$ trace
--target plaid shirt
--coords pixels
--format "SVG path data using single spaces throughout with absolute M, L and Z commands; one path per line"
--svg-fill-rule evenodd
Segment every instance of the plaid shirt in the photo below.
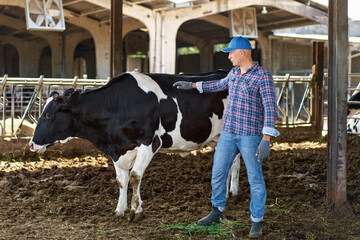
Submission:
M 229 89 L 228 103 L 226 107 L 223 124 L 223 130 L 230 133 L 247 136 L 255 136 L 265 134 L 276 137 L 280 134 L 275 128 L 275 122 L 278 116 L 276 99 L 275 95 L 273 79 L 269 72 L 255 62 L 254 66 L 247 70 L 247 72 L 240 76 L 240 67 L 233 67 L 232 69 L 226 77 L 220 80 L 201 82 L 197 84 L 197 87 L 200 92 L 215 92 Z

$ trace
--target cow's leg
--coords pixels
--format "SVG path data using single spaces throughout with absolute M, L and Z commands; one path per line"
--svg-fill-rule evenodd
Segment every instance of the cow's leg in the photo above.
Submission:
M 228 189 L 227 194 L 227 198 L 228 196 L 230 191 L 231 196 L 235 196 L 238 194 L 239 182 L 240 163 L 240 152 L 239 154 L 235 156 L 232 166 L 230 169 L 227 182 Z
M 124 216 L 125 212 L 127 209 L 127 194 L 129 178 L 129 170 L 125 170 L 118 167 L 114 161 L 114 164 L 116 172 L 116 179 L 118 183 L 119 187 L 119 198 L 117 206 L 115 211 L 117 216 Z
M 137 149 L 133 149 L 135 150 L 130 150 L 124 155 L 120 157 L 117 161 L 113 161 L 116 173 L 116 177 L 119 187 L 119 198 L 117 206 L 115 211 L 116 215 L 123 216 L 124 216 L 125 211 L 129 208 L 127 208 L 127 195 L 129 179 L 129 169 L 131 169 L 134 163 L 136 157 L 137 151 Z
M 129 220 L 131 221 L 135 221 L 141 217 L 142 215 L 143 210 L 141 206 L 142 202 L 140 194 L 140 188 L 142 177 L 154 154 L 153 150 L 152 149 L 152 145 L 147 146 L 143 145 L 141 145 L 138 149 L 138 151 L 134 165 L 130 173 L 130 183 L 132 187 L 133 193 L 131 203 L 130 217 Z

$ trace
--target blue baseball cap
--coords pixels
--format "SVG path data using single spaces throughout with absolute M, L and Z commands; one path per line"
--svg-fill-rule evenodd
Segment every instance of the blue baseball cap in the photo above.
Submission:
M 237 49 L 245 49 L 252 50 L 252 48 L 250 43 L 248 39 L 247 39 L 243 37 L 239 36 L 234 38 L 230 41 L 229 46 L 229 47 L 221 50 L 224 52 L 230 52 Z

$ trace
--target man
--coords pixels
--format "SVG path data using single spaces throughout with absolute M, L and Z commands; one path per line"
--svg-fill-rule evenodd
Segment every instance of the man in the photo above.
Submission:
M 214 156 L 211 185 L 212 185 L 212 195 L 211 200 L 213 207 L 209 215 L 199 220 L 198 224 L 206 226 L 218 221 L 222 218 L 226 203 L 227 179 L 230 167 L 235 156 L 240 152 L 244 161 L 247 171 L 248 180 L 250 185 L 251 199 L 250 206 L 252 225 L 249 236 L 253 238 L 259 237 L 262 233 L 262 221 L 265 210 L 266 190 L 262 172 L 262 160 L 269 156 L 270 148 L 270 140 L 271 136 L 277 137 L 279 133 L 275 128 L 275 122 L 277 118 L 277 105 L 275 95 L 273 79 L 270 73 L 252 60 L 251 53 L 252 48 L 250 43 L 246 38 L 240 37 L 236 37 L 231 40 L 228 48 L 222 49 L 223 52 L 229 52 L 228 58 L 234 66 L 226 77 L 220 80 L 193 83 L 183 81 L 177 82 L 173 85 L 180 89 L 188 89 L 197 88 L 200 93 L 221 91 L 226 89 L 229 91 L 228 102 L 224 117 L 223 130 L 220 136 Z

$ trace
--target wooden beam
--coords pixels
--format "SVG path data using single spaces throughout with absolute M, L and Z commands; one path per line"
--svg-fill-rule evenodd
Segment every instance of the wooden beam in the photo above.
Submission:
M 110 9 L 111 7 L 111 0 L 110 1 L 98 0 L 82 0 L 85 2 L 91 3 L 98 6 L 103 8 Z M 122 0 L 120 1 L 123 2 Z
M 133 0 L 132 3 L 137 4 L 146 3 L 150 2 L 153 2 L 153 0 Z
M 272 21 L 265 23 L 256 25 L 259 27 L 257 28 L 264 28 L 270 26 L 278 25 L 291 22 L 296 22 L 304 20 L 306 20 L 306 18 L 302 17 L 290 17 L 292 18 L 281 19 L 276 21 Z
M 66 6 L 74 4 L 85 1 L 83 0 L 72 0 L 74 1 L 70 1 L 62 4 L 64 6 Z
M 101 12 L 108 11 L 108 9 L 102 8 L 97 8 L 99 9 L 94 9 L 82 11 L 80 12 L 80 16 L 85 16 Z
M 271 5 L 277 8 L 279 8 L 286 11 L 306 18 L 323 24 L 328 24 L 328 17 L 326 12 L 317 9 L 313 7 L 306 4 L 294 1 L 284 0 L 263 0 L 265 1 L 261 4 L 264 5 Z

